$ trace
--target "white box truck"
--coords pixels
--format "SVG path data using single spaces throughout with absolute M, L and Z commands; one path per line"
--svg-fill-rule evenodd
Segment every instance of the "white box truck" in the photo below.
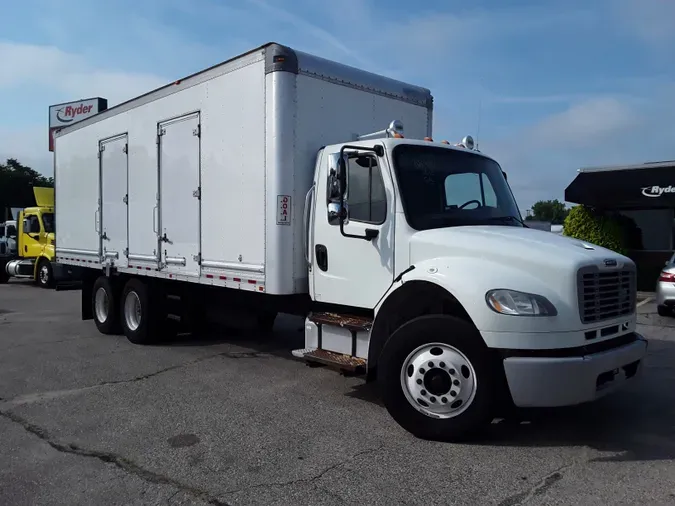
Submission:
M 501 402 L 530 407 L 572 405 L 594 400 L 638 375 L 648 342 L 636 332 L 636 269 L 632 260 L 603 248 L 525 227 L 504 173 L 495 160 L 475 150 L 469 137 L 459 144 L 432 141 L 432 96 L 428 90 L 312 56 L 274 42 L 102 112 L 55 133 L 56 261 L 78 269 L 82 282 L 82 318 L 93 319 L 100 332 L 124 334 L 132 343 L 149 343 L 166 333 L 169 314 L 198 326 L 210 310 L 253 314 L 262 328 L 270 329 L 278 312 L 305 316 L 305 345 L 294 356 L 379 382 L 385 407 L 402 427 L 419 437 L 446 440 L 462 437 L 491 419 Z

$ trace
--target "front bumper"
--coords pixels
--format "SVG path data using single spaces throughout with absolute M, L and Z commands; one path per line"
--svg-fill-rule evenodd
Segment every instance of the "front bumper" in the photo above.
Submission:
M 595 400 L 613 391 L 618 387 L 637 376 L 641 369 L 648 345 L 646 339 L 636 333 L 620 337 L 617 341 L 618 346 L 598 351 L 585 347 L 577 351 L 569 350 L 566 356 L 543 356 L 544 349 L 535 356 L 506 356 L 503 361 L 506 378 L 514 404 L 519 407 L 554 407 L 575 405 Z M 577 356 L 569 356 L 575 352 Z

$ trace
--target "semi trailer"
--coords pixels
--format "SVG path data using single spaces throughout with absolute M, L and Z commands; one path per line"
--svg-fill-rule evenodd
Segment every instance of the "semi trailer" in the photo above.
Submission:
M 601 247 L 526 227 L 504 173 L 496 160 L 477 150 L 469 136 L 458 144 L 432 140 L 433 99 L 429 90 L 271 43 L 92 116 L 55 133 L 56 262 L 77 270 L 82 281 L 81 318 L 93 319 L 100 333 L 125 335 L 133 344 L 153 343 L 171 331 L 175 318 L 197 330 L 212 312 L 252 315 L 262 330 L 271 330 L 279 312 L 304 316 L 304 347 L 291 352 L 298 359 L 378 382 L 384 405 L 396 422 L 419 438 L 450 440 L 466 436 L 492 419 L 499 405 L 540 407 L 574 405 L 595 400 L 638 376 L 648 344 L 636 331 L 636 269 L 631 259 Z

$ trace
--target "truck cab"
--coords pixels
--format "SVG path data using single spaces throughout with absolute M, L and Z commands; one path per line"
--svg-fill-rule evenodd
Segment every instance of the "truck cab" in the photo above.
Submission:
M 401 124 L 394 121 L 381 137 L 324 147 L 318 156 L 312 188 L 307 192 L 305 213 L 306 249 L 310 294 L 315 301 L 338 309 L 308 316 L 305 327 L 305 349 L 294 354 L 311 361 L 361 366 L 382 384 L 382 398 L 393 417 L 405 428 L 422 437 L 435 439 L 452 434 L 464 434 L 484 419 L 497 399 L 508 400 L 520 407 L 547 407 L 577 404 L 597 399 L 637 374 L 648 344 L 636 331 L 635 264 L 626 257 L 593 244 L 526 227 L 503 171 L 496 161 L 474 149 L 471 137 L 456 145 L 404 138 Z
M 47 288 L 53 286 L 54 280 L 54 270 L 53 265 L 55 254 L 54 188 L 34 187 L 36 206 L 26 208 L 20 211 L 17 222 L 18 226 L 16 257 L 6 263 L 4 270 L 7 277 L 34 279 L 38 285 Z

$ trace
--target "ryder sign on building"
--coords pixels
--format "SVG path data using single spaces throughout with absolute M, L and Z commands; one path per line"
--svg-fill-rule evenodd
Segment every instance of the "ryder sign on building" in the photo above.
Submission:
M 107 99 L 98 97 L 53 105 L 49 107 L 49 150 L 53 152 L 53 133 L 57 130 L 87 118 L 107 109 Z

